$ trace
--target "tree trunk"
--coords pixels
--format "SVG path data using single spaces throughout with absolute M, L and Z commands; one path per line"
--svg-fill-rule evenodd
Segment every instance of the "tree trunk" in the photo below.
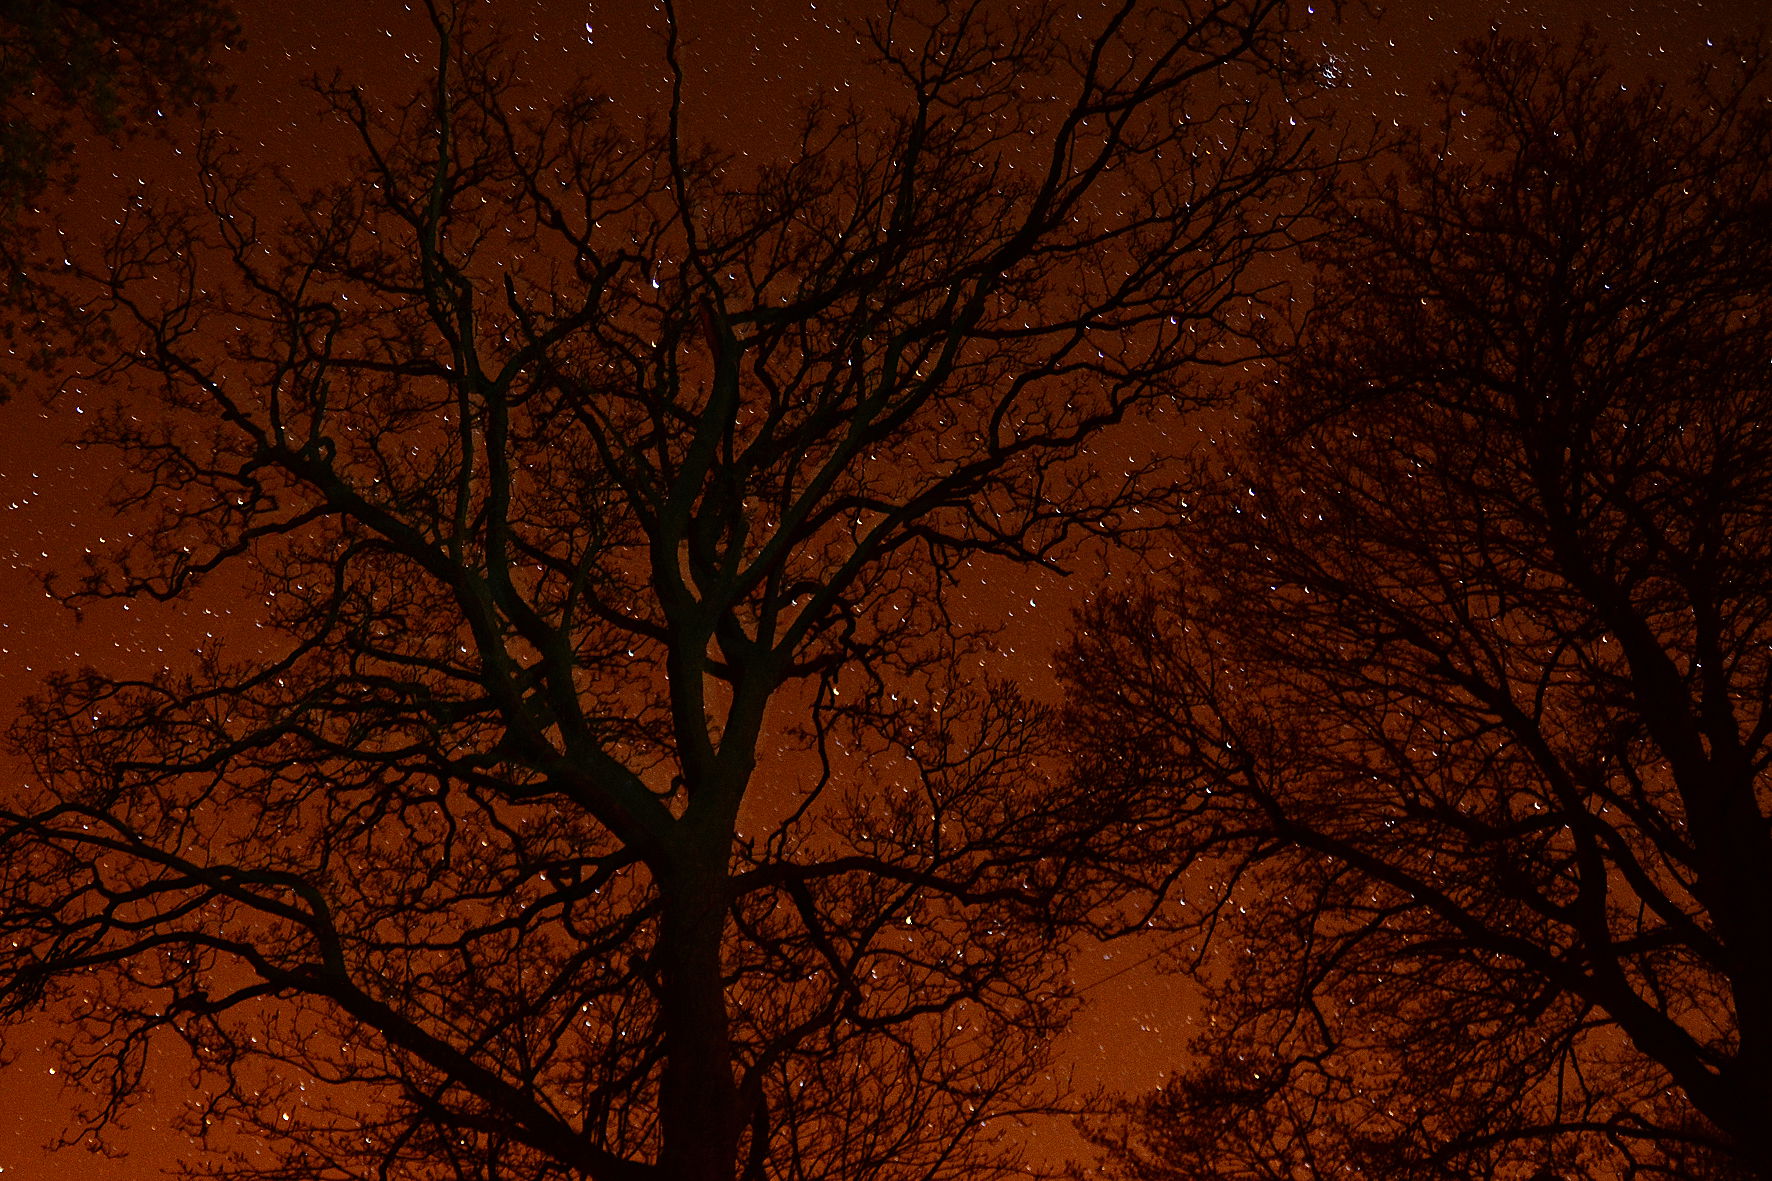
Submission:
M 660 1170 L 669 1181 L 730 1181 L 735 1175 L 740 1120 L 723 980 L 723 949 L 728 893 L 723 856 L 693 856 L 661 879 L 663 907 L 659 939 L 664 1060 L 660 1096 Z

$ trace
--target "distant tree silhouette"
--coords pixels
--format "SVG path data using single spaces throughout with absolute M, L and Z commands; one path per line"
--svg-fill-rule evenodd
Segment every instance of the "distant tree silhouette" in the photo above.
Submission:
M 693 145 L 683 131 L 684 69 L 668 5 L 669 110 L 633 113 L 593 94 L 540 94 L 455 10 L 437 12 L 436 76 L 413 102 L 383 105 L 344 85 L 323 92 L 364 145 L 351 178 L 289 197 L 205 147 L 202 211 L 131 207 L 94 280 L 121 346 L 78 381 L 116 399 L 86 439 L 126 460 L 117 544 L 65 589 L 73 603 L 251 593 L 256 625 L 186 668 L 138 681 L 73 670 L 52 681 L 16 734 L 37 769 L 0 833 L 0 975 L 11 1016 L 72 1012 L 61 1051 L 95 1098 L 85 1127 L 100 1128 L 182 1053 L 205 1100 L 191 1124 L 251 1133 L 234 1177 L 991 1178 L 1014 1165 L 1004 1118 L 1039 1098 L 1045 1045 L 1068 1008 L 1057 951 L 1065 929 L 1103 901 L 1087 863 L 1106 824 L 1045 774 L 1041 710 L 979 675 L 970 621 L 950 606 L 975 557 L 1051 564 L 1075 538 L 1129 531 L 1162 491 L 1087 456 L 1093 439 L 1143 408 L 1194 404 L 1196 364 L 1230 361 L 1264 284 L 1251 265 L 1285 245 L 1312 198 L 1316 160 L 1277 98 L 1293 70 L 1285 3 L 1241 1 L 1052 9 L 991 3 L 884 5 L 863 38 L 886 98 L 807 110 L 796 157 L 771 163 Z
M 159 124 L 178 107 L 212 100 L 218 93 L 215 54 L 238 33 L 231 7 L 216 0 L 9 0 L 0 6 L 0 314 L 0 335 L 16 355 L 27 350 L 40 359 L 55 330 L 48 328 L 53 301 L 32 274 L 45 260 L 47 220 L 39 206 L 57 184 L 71 181 L 74 144 L 91 137 L 120 138 L 142 127 Z M 48 261 L 59 265 L 62 253 L 57 247 Z
M 78 136 L 121 134 L 166 117 L 165 105 L 213 99 L 218 92 L 214 53 L 238 34 L 232 7 L 214 0 L 10 0 L 0 8 L 0 191 L 0 216 L 12 223 L 69 162 Z
M 1083 774 L 1117 799 L 1141 801 L 1151 854 L 1188 867 L 1173 919 L 1211 993 L 1189 1066 L 1123 1129 L 1100 1128 L 1127 1178 L 1772 1177 L 1772 370 L 1772 168 L 1763 52 L 1750 50 L 1681 90 L 1622 79 L 1592 42 L 1557 51 L 1499 38 L 1471 49 L 1445 95 L 1444 118 L 1347 194 L 1297 350 L 1277 380 L 1253 391 L 1252 425 L 1195 503 L 1174 570 L 1144 595 L 1096 604 L 1067 659 L 1073 743 Z

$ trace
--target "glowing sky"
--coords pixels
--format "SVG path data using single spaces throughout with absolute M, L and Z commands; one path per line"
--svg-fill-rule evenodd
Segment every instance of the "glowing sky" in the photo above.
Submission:
M 211 601 L 172 611 L 97 611 L 80 623 L 45 598 L 37 581 L 48 570 L 72 568 L 110 524 L 98 501 L 106 481 L 89 459 L 62 446 L 83 408 L 70 398 L 46 407 L 27 396 L 0 407 L 0 667 L 0 698 L 9 712 L 47 670 L 89 662 L 121 670 L 175 663 L 204 632 L 230 628 L 228 604 Z M 1444 68 L 1459 41 L 1496 23 L 1514 34 L 1565 35 L 1587 20 L 1629 60 L 1656 73 L 1682 75 L 1717 42 L 1764 19 L 1764 0 L 1589 4 L 1566 0 L 1531 3 L 1446 0 L 1444 4 L 1397 3 L 1380 19 L 1323 27 L 1321 37 L 1346 67 L 1351 116 L 1408 119 L 1424 111 L 1427 81 Z M 247 153 L 282 163 L 297 183 L 333 158 L 343 142 L 317 124 L 302 80 L 340 70 L 391 96 L 422 76 L 430 54 L 423 18 L 388 0 L 245 0 L 240 5 L 249 43 L 228 56 L 236 100 L 213 118 Z M 778 150 L 779 113 L 820 88 L 851 84 L 837 69 L 843 14 L 867 11 L 862 2 L 686 0 L 682 7 L 692 79 L 692 125 L 702 134 L 734 149 L 763 154 Z M 1066 1044 L 1080 1084 L 1143 1088 L 1153 1083 L 1174 1055 L 1184 1021 L 1185 984 L 1156 980 L 1140 966 L 1150 949 L 1130 944 L 1102 951 L 1074 968 L 1092 1003 Z M 23 1037 L 7 1047 L 18 1055 L 0 1077 L 0 1166 L 8 1180 L 76 1176 L 95 1181 L 159 1181 L 181 1157 L 183 1147 L 157 1134 L 155 1113 L 185 1101 L 176 1069 L 158 1079 L 156 1098 L 134 1118 L 130 1161 L 46 1159 L 37 1145 L 64 1121 L 68 1105 L 50 1059 Z M 657 104 L 666 74 L 647 26 L 657 20 L 650 4 L 505 3 L 496 9 L 529 39 L 534 72 L 591 71 L 622 103 Z M 122 192 L 180 174 L 190 157 L 172 154 L 173 142 L 145 139 L 122 149 L 94 143 L 79 161 L 86 186 L 58 214 L 71 236 L 99 223 Z M 1012 642 L 1034 677 L 1087 582 L 1028 581 L 1038 609 L 1021 610 Z M 1063 1134 L 1047 1134 L 1055 1152 L 1067 1145 Z

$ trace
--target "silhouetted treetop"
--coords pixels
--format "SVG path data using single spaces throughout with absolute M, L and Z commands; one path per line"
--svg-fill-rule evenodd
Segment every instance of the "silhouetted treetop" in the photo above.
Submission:
M 273 1155 L 226 1166 L 237 1177 L 992 1178 L 1016 1167 L 1007 1118 L 1044 1104 L 1045 1050 L 1068 1008 L 1058 950 L 1103 898 L 1101 818 L 1053 778 L 1047 713 L 980 670 L 975 619 L 952 603 L 979 560 L 1053 564 L 1081 538 L 1121 536 L 1166 494 L 1140 465 L 1106 470 L 1089 452 L 1110 428 L 1203 397 L 1198 370 L 1248 353 L 1240 336 L 1267 290 L 1255 264 L 1285 248 L 1315 199 L 1318 152 L 1281 107 L 1293 73 L 1288 4 L 1241 1 L 1052 9 L 990 3 L 890 4 L 862 31 L 878 96 L 804 111 L 798 151 L 778 161 L 734 157 L 688 140 L 677 17 L 665 6 L 666 109 L 637 113 L 587 88 L 554 94 L 523 82 L 469 7 L 436 10 L 436 72 L 409 102 L 338 83 L 322 96 L 362 145 L 347 177 L 312 192 L 281 192 L 206 141 L 197 210 L 134 206 L 89 279 L 119 341 L 79 381 L 116 399 L 85 440 L 128 461 L 116 504 L 129 536 L 61 583 L 75 603 L 247 585 L 262 606 L 255 635 L 206 650 L 195 667 L 135 680 L 86 671 L 56 677 L 19 733 L 39 776 L 5 815 L 0 970 L 13 1015 L 73 1004 L 65 1052 L 104 1126 L 133 1094 L 150 1046 L 186 1052 L 209 1103 L 192 1121 L 249 1130 Z
M 1445 118 L 1344 195 L 1295 356 L 1255 396 L 1253 423 L 1182 531 L 1178 568 L 1142 596 L 1096 606 L 1070 660 L 1072 729 L 1086 775 L 1170 811 L 1151 848 L 1193 865 L 1184 918 L 1217 987 L 1194 1067 L 1147 1106 L 1143 1128 L 1118 1139 L 1128 1177 L 1524 1177 L 1541 1168 L 1572 1177 L 1772 1176 L 1772 830 L 1772 632 L 1772 386 L 1772 255 L 1768 93 L 1758 51 L 1682 87 L 1626 83 L 1592 42 L 1559 51 L 1501 38 L 1473 48 L 1445 94 Z

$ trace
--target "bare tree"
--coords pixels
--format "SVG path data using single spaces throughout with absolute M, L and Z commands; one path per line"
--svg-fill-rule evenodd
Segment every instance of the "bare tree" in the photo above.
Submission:
M 0 968 L 10 1013 L 70 1012 L 63 1053 L 96 1097 L 85 1127 L 104 1127 L 140 1088 L 151 1056 L 184 1051 L 206 1103 L 193 1122 L 249 1130 L 265 1149 L 222 1170 L 237 1177 L 993 1177 L 1015 1161 L 1004 1118 L 1038 1099 L 1045 1044 L 1068 1007 L 1057 954 L 1065 927 L 1092 909 L 1090 826 L 1044 770 L 1042 711 L 982 677 L 951 595 L 979 558 L 1053 564 L 1077 538 L 1127 531 L 1162 490 L 1088 458 L 1091 441 L 1130 416 L 1196 402 L 1195 365 L 1228 361 L 1262 291 L 1253 264 L 1282 247 L 1311 200 L 1315 160 L 1281 101 L 1294 70 L 1281 0 L 1051 10 L 987 3 L 888 5 L 860 32 L 887 99 L 807 110 L 794 158 L 764 163 L 688 143 L 678 24 L 667 6 L 668 111 L 633 113 L 591 93 L 538 93 L 462 12 L 438 11 L 435 77 L 413 102 L 386 105 L 341 84 L 323 95 L 363 145 L 350 177 L 330 190 L 286 195 L 206 149 L 201 212 L 133 208 L 96 275 L 122 346 L 79 380 L 116 400 L 87 438 L 130 466 L 116 505 L 130 537 L 67 588 L 72 602 L 248 593 L 259 608 L 250 636 L 204 650 L 198 667 L 139 680 L 70 671 L 36 700 L 18 734 L 38 777 L 5 812 Z
M 1562 52 L 1499 39 L 1469 49 L 1436 129 L 1408 137 L 1398 162 L 1347 196 L 1295 358 L 1256 395 L 1253 426 L 1198 500 L 1173 579 L 1133 601 L 1097 605 L 1069 660 L 1075 742 L 1087 776 L 1144 802 L 1156 850 L 1191 866 L 1179 918 L 1213 994 L 1190 1069 L 1144 1107 L 1142 1128 L 1108 1136 L 1128 1177 L 1772 1177 L 1772 708 L 1772 385 L 1772 173 L 1763 51 L 1747 50 L 1681 90 L 1620 77 L 1591 42 Z

